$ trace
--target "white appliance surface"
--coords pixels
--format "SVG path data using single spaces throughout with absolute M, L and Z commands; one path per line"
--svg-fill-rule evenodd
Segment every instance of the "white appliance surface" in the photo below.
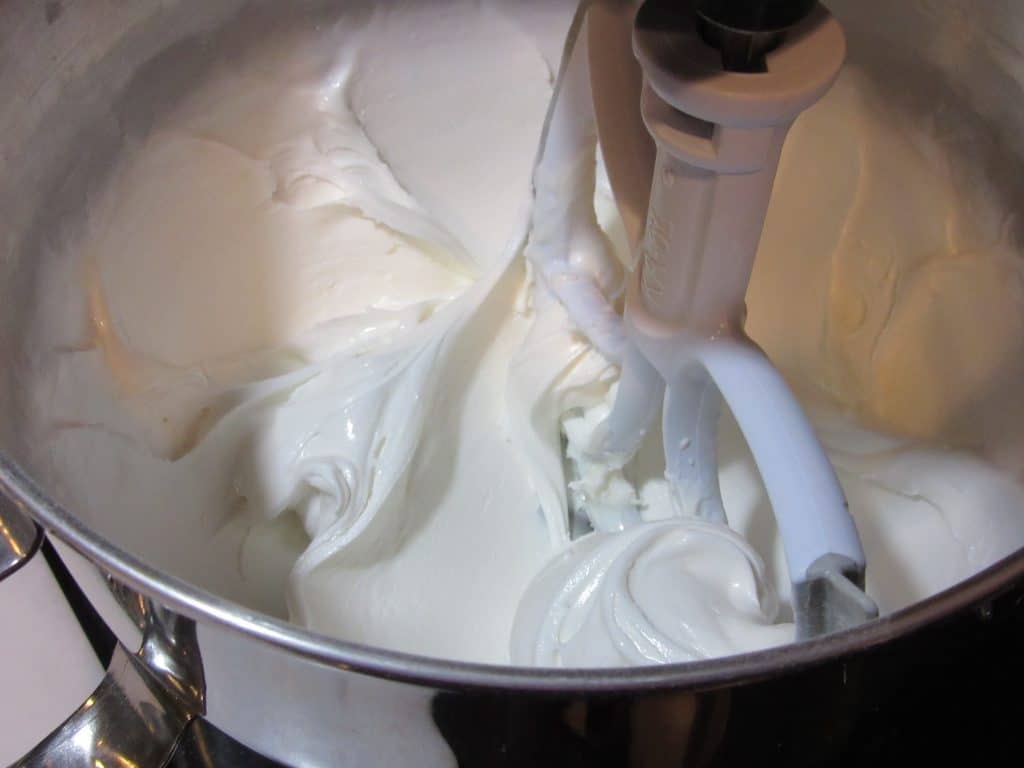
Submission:
M 0 658 L 3 664 L 0 679 L 0 766 L 6 766 L 26 753 L 79 707 L 95 689 L 104 675 L 101 666 L 42 555 L 38 554 L 26 565 L 0 583 Z

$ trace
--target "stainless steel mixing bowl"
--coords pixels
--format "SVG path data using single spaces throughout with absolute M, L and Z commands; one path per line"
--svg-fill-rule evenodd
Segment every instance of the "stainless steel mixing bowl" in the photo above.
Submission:
M 767 756 L 791 764 L 816 764 L 836 751 L 870 756 L 873 736 L 902 721 L 906 749 L 918 756 L 932 733 L 1000 727 L 1000 714 L 986 707 L 983 686 L 975 704 L 952 719 L 938 703 L 950 685 L 997 685 L 1021 671 L 997 660 L 1024 637 L 1019 603 L 1024 600 L 1024 553 L 1018 553 L 946 593 L 851 631 L 780 649 L 683 665 L 595 671 L 519 669 L 459 663 L 388 652 L 329 638 L 246 608 L 156 569 L 81 522 L 72 499 L 61 500 L 37 481 L 19 425 L 25 382 L 19 378 L 36 275 L 47 237 L 81 208 L 87 187 L 106 172 L 126 133 L 143 132 L 164 107 L 172 103 L 212 58 L 208 33 L 236 13 L 242 0 L 0 0 L 0 361 L 0 498 L 0 579 L 38 551 L 34 521 L 89 562 L 73 570 L 91 606 L 79 608 L 109 669 L 108 678 L 81 711 L 26 760 L 28 765 L 162 765 L 184 730 L 193 731 L 193 754 L 203 765 L 203 733 L 227 734 L 269 758 L 294 766 L 389 765 L 582 765 L 691 765 L 751 761 Z M 1010 134 L 1024 126 L 1024 115 L 1015 103 L 988 116 Z M 852 46 L 875 36 L 870 17 L 850 19 Z M 941 19 L 954 4 L 885 10 Z M 974 59 L 965 76 L 984 82 L 999 75 Z M 992 1 L 973 8 L 1015 18 L 1008 6 Z M 913 712 L 932 725 L 918 732 L 912 729 Z M 856 4 L 831 4 L 841 17 Z M 54 568 L 62 568 L 56 552 L 45 546 Z

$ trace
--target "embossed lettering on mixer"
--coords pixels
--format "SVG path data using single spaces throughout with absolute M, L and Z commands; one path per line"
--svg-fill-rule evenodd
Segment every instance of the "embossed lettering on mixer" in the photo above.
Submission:
M 644 270 L 640 278 L 644 281 L 645 290 L 649 290 L 652 295 L 660 297 L 663 292 L 663 279 L 661 274 L 661 265 L 668 248 L 668 242 L 667 227 L 662 221 L 658 211 L 652 207 L 648 219 L 647 230 L 648 234 L 646 258 L 644 262 Z M 666 181 L 672 177 L 670 173 L 666 171 Z
M 333 24 L 283 26 L 276 38 L 228 56 L 146 136 L 125 149 L 115 173 L 91 201 L 87 225 L 52 259 L 40 287 L 39 354 L 30 362 L 37 463 L 88 522 L 120 545 L 205 588 L 337 637 L 386 648 L 471 661 L 578 666 L 686 661 L 766 647 L 793 639 L 792 611 L 782 552 L 761 483 L 737 429 L 727 416 L 720 429 L 720 478 L 729 526 L 705 522 L 672 501 L 658 434 L 651 434 L 629 465 L 585 466 L 617 387 L 618 367 L 596 351 L 524 258 L 533 202 L 531 175 L 562 43 L 575 4 L 532 3 L 453 2 L 441 17 L 418 3 L 347 4 Z M 1024 543 L 1024 494 L 1017 483 L 1020 413 L 1010 410 L 1023 379 L 1024 320 L 1019 244 L 1003 230 L 1013 208 L 970 169 L 976 146 L 991 141 L 977 120 L 942 108 L 923 121 L 851 51 L 851 61 L 831 92 L 797 122 L 786 145 L 748 299 L 748 329 L 800 392 L 844 487 L 869 560 L 868 591 L 886 612 L 901 608 L 966 578 Z M 639 511 L 635 525 L 570 536 L 565 453 L 579 458 L 583 492 Z M 594 202 L 612 243 L 621 229 L 602 167 Z

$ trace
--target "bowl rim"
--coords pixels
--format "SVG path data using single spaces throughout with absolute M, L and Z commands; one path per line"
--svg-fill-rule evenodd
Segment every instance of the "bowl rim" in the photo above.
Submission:
M 113 544 L 49 496 L 22 468 L 0 451 L 0 491 L 50 533 L 117 580 L 175 612 L 200 623 L 208 622 L 255 640 L 277 650 L 292 653 L 319 664 L 376 677 L 435 688 L 556 694 L 631 693 L 668 689 L 702 690 L 751 682 L 862 652 L 912 633 L 968 607 L 991 598 L 1010 585 L 1024 579 L 1024 547 L 964 581 L 918 603 L 855 628 L 811 640 L 753 652 L 684 663 L 623 668 L 557 669 L 465 662 L 376 648 L 324 635 L 246 607 L 173 576 Z

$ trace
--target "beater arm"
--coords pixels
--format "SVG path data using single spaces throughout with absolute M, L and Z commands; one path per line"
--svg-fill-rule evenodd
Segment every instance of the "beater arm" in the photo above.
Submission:
M 865 562 L 862 547 L 835 473 L 802 410 L 780 374 L 743 333 L 744 301 L 785 137 L 795 118 L 824 95 L 839 73 L 845 56 L 845 40 L 838 22 L 818 3 L 805 3 L 805 15 L 784 18 L 789 28 L 776 28 L 769 15 L 753 15 L 750 30 L 736 29 L 741 17 L 729 14 L 727 2 L 648 2 L 638 12 L 634 27 L 633 47 L 644 73 L 640 112 L 657 150 L 640 260 L 627 293 L 626 327 L 638 353 L 627 354 L 623 388 L 610 416 L 606 449 L 614 453 L 631 449 L 647 425 L 633 422 L 637 397 L 650 397 L 665 383 L 663 422 L 666 473 L 682 506 L 715 521 L 726 519 L 718 483 L 716 437 L 720 398 L 724 398 L 744 434 L 766 487 L 783 541 L 794 594 L 798 638 L 855 625 L 877 614 L 877 608 L 863 591 Z

